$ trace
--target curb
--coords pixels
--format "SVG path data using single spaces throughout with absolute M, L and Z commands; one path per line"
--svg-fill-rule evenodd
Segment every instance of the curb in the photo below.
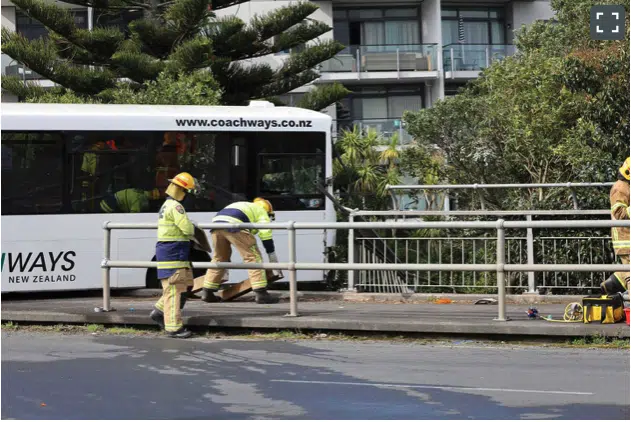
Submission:
M 249 317 L 233 316 L 217 316 L 206 315 L 183 317 L 184 323 L 189 326 L 199 328 L 235 328 L 258 329 L 293 329 L 365 332 L 381 332 L 458 335 L 499 335 L 521 337 L 571 337 L 600 336 L 629 338 L 629 330 L 625 324 L 604 327 L 598 324 L 564 324 L 532 325 L 524 321 L 499 322 L 493 325 L 471 322 L 429 321 L 391 322 L 382 320 L 376 321 L 364 321 L 302 316 L 296 318 L 281 316 Z M 122 325 L 156 325 L 147 315 L 135 315 L 111 313 L 75 314 L 60 312 L 23 311 L 3 311 L 2 321 L 33 323 L 113 324 Z

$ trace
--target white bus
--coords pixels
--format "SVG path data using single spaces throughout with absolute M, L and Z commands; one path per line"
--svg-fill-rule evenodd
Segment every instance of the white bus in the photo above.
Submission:
M 215 213 L 230 203 L 262 196 L 271 201 L 276 211 L 276 220 L 308 222 L 335 221 L 334 205 L 316 189 L 314 181 L 324 182 L 332 176 L 331 118 L 321 113 L 296 108 L 276 107 L 266 102 L 254 102 L 244 107 L 46 104 L 6 103 L 2 105 L 1 241 L 2 251 L 2 293 L 99 289 L 101 285 L 100 263 L 103 257 L 103 222 L 156 222 L 169 178 L 181 171 L 189 172 L 201 183 L 201 193 L 184 205 L 195 222 L 210 222 Z M 111 259 L 155 261 L 155 230 L 113 230 Z M 314 231 L 297 232 L 297 259 L 304 262 L 325 262 L 326 247 L 334 245 L 334 232 Z M 155 269 L 117 269 L 112 271 L 112 289 L 159 287 Z M 287 232 L 275 230 L 274 237 L 280 261 L 287 257 Z M 323 271 L 300 271 L 298 281 L 320 281 L 324 279 Z M 239 282 L 248 277 L 245 270 L 229 270 L 230 282 Z M 194 250 L 192 261 L 210 261 L 210 255 Z M 233 251 L 232 262 L 242 262 L 238 252 Z M 204 270 L 195 270 L 196 276 L 202 275 Z

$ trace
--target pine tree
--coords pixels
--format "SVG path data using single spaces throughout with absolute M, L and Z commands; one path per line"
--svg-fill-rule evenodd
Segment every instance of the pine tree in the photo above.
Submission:
M 42 23 L 49 30 L 50 38 L 30 41 L 18 33 L 2 28 L 2 52 L 44 77 L 58 84 L 56 88 L 46 90 L 33 83 L 25 83 L 14 77 L 3 77 L 2 88 L 28 101 L 99 102 L 108 103 L 131 102 L 167 103 L 176 104 L 183 101 L 154 93 L 168 92 L 177 96 L 178 87 L 195 86 L 195 94 L 184 95 L 185 101 L 191 97 L 199 95 L 195 103 L 243 105 L 252 99 L 265 99 L 279 103 L 276 97 L 316 80 L 319 76 L 316 66 L 342 50 L 344 46 L 334 41 L 324 41 L 308 46 L 298 53 L 292 53 L 277 70 L 267 64 L 249 60 L 301 46 L 331 30 L 328 25 L 308 18 L 319 8 L 313 2 L 301 2 L 279 8 L 262 16 L 256 16 L 247 24 L 235 16 L 217 18 L 214 11 L 247 2 L 240 0 L 63 0 L 70 4 L 92 7 L 96 15 L 139 11 L 142 17 L 131 22 L 124 32 L 117 28 L 96 25 L 92 31 L 77 28 L 69 10 L 41 0 L 11 0 L 24 13 Z M 304 96 L 299 106 L 319 111 L 346 96 L 349 92 L 339 84 L 319 86 Z

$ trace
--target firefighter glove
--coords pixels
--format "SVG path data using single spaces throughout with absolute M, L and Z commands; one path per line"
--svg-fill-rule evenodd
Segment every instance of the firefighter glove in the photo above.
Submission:
M 268 254 L 268 258 L 270 263 L 277 263 L 279 262 L 277 257 L 276 252 L 273 252 Z M 276 276 L 281 278 L 284 276 L 283 275 L 282 271 L 278 269 L 271 270 L 275 277 Z

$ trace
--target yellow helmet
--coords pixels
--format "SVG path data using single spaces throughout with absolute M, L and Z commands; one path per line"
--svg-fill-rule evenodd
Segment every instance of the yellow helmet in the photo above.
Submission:
M 183 172 L 176 175 L 173 179 L 169 179 L 168 181 L 182 188 L 188 192 L 194 193 L 197 189 L 197 182 L 188 172 Z
M 261 197 L 258 197 L 253 200 L 253 203 L 257 204 L 264 208 L 272 220 L 276 219 L 275 218 L 275 215 L 272 204 L 267 200 Z
M 619 172 L 622 174 L 625 179 L 629 181 L 630 180 L 631 166 L 631 161 L 629 157 L 627 157 L 625 161 L 621 167 L 619 168 Z

